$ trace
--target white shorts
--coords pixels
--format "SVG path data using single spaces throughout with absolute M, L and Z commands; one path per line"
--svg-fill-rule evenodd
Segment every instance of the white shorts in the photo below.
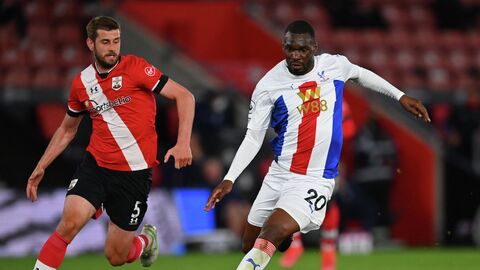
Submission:
M 330 199 L 334 189 L 335 183 L 334 179 L 328 179 L 298 174 L 288 171 L 280 167 L 276 162 L 272 162 L 261 188 L 253 204 L 248 216 L 248 221 L 252 226 L 262 227 L 264 223 L 273 211 L 275 209 L 279 208 L 285 211 L 297 222 L 302 233 L 306 233 L 313 230 L 319 229 L 325 217 L 327 203 Z

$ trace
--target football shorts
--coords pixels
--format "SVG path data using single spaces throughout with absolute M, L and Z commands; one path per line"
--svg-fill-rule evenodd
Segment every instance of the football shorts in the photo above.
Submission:
M 262 227 L 264 223 L 275 209 L 281 209 L 285 211 L 297 222 L 302 233 L 306 233 L 313 230 L 319 229 L 324 219 L 328 202 L 332 195 L 335 185 L 334 179 L 328 179 L 298 174 L 286 170 L 280 167 L 276 162 L 273 162 L 264 180 L 261 188 L 253 204 L 248 217 L 248 221 L 252 226 Z

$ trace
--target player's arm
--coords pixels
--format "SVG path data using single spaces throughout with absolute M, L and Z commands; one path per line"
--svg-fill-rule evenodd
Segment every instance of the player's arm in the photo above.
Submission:
M 239 147 L 230 167 L 224 179 L 212 192 L 207 202 L 204 210 L 208 211 L 212 208 L 214 208 L 216 203 L 220 202 L 221 199 L 226 195 L 231 192 L 234 182 L 243 171 L 251 162 L 259 151 L 263 142 L 267 130 L 257 130 L 247 129 L 247 131 L 244 139 Z
M 340 64 L 343 71 L 346 75 L 346 79 L 353 79 L 361 85 L 367 88 L 391 97 L 399 101 L 403 108 L 407 111 L 413 114 L 418 118 L 422 118 L 426 122 L 431 122 L 427 111 L 423 104 L 418 100 L 409 96 L 375 73 L 369 70 L 354 64 L 350 63 L 346 57 L 339 55 L 337 55 Z
M 65 149 L 75 136 L 77 132 L 80 123 L 83 117 L 82 115 L 76 116 L 78 117 L 73 117 L 68 114 L 66 114 L 61 124 L 54 134 L 47 147 L 45 151 L 31 175 L 28 180 L 26 191 L 27 198 L 33 202 L 37 200 L 37 192 L 38 186 L 44 176 L 45 170 Z
M 359 67 L 359 72 L 357 80 L 361 85 L 365 87 L 389 96 L 394 98 L 399 101 L 403 108 L 417 117 L 422 119 L 426 122 L 431 122 L 427 111 L 423 104 L 418 100 L 405 94 L 380 76 L 369 70 L 361 67 Z
M 190 146 L 190 142 L 195 109 L 195 100 L 193 94 L 185 88 L 171 79 L 167 79 L 165 84 L 159 93 L 161 95 L 176 102 L 179 119 L 179 127 L 177 141 L 175 146 L 168 150 L 164 158 L 164 162 L 167 162 L 171 155 L 175 160 L 175 168 L 179 169 L 188 165 L 191 165 L 192 161 L 192 155 Z

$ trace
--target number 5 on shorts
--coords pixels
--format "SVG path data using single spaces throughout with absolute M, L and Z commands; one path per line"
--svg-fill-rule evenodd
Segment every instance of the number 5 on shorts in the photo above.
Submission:
M 315 211 L 318 211 L 324 208 L 327 202 L 327 200 L 325 196 L 321 195 L 319 196 L 317 191 L 313 189 L 310 189 L 306 192 L 311 196 L 304 198 L 311 206 L 313 206 Z M 313 201 L 314 199 L 314 203 Z M 321 201 L 321 205 L 320 203 Z
M 131 215 L 130 225 L 136 225 L 138 222 L 138 217 L 140 214 L 141 210 L 139 206 L 141 203 L 140 201 L 136 201 L 133 211 L 133 213 Z

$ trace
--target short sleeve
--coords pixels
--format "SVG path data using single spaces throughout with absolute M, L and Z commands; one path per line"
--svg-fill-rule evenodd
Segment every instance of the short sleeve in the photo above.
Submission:
M 162 72 L 154 66 L 146 61 L 145 59 L 138 57 L 135 64 L 137 71 L 136 73 L 135 71 L 137 84 L 140 88 L 152 91 L 154 90 L 159 82 L 159 80 L 162 76 Z
M 79 93 L 83 88 L 78 85 L 78 78 L 77 78 L 72 81 L 72 82 L 68 99 L 67 106 L 68 104 L 68 109 L 67 113 L 71 116 L 77 116 L 85 112 L 86 110 L 84 103 L 82 103 L 79 97 Z
M 268 91 L 262 90 L 256 88 L 252 96 L 250 104 L 248 119 L 248 129 L 257 130 L 261 130 L 268 129 L 270 122 L 271 114 L 273 106 L 273 103 L 269 95 Z
M 344 81 L 346 81 L 350 79 L 354 79 L 358 78 L 359 74 L 359 66 L 356 65 L 351 63 L 345 56 L 341 55 L 337 55 L 334 57 L 336 57 L 340 67 Z

